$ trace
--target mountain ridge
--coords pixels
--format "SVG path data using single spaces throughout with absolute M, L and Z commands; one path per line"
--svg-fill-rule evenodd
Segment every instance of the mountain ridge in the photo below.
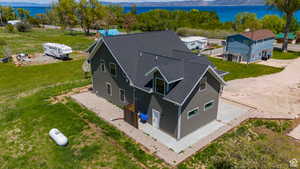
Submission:
M 112 4 L 124 6 L 129 6 L 133 5 L 140 6 L 257 6 L 264 5 L 265 0 L 213 0 L 215 1 L 209 0 L 183 0 L 183 1 L 153 2 L 115 2 L 101 1 L 101 3 L 109 5 Z M 19 1 L 21 2 L 0 2 L 0 5 L 7 6 L 12 6 L 19 7 L 17 6 L 36 7 L 42 7 L 49 6 L 52 4 L 50 3 L 27 2 L 23 2 Z

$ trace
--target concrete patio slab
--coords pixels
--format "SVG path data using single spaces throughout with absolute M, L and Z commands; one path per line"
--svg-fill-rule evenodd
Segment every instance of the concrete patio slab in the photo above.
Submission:
M 127 123 L 123 119 L 123 110 L 91 92 L 85 92 L 77 94 L 71 96 L 73 99 L 90 110 L 94 112 L 101 118 L 117 128 L 138 143 L 144 146 L 149 152 L 154 154 L 167 163 L 174 166 L 178 164 L 204 147 L 219 137 L 238 125 L 243 121 L 249 118 L 251 113 L 250 108 L 248 107 L 232 103 L 221 99 L 220 102 L 220 107 L 218 119 L 212 122 L 190 134 L 180 140 L 179 141 L 157 129 L 153 128 L 150 124 L 140 124 L 139 129 L 137 129 Z
M 289 134 L 288 132 L 288 136 L 292 137 L 298 140 L 300 140 L 300 125 L 297 126 L 297 127 L 293 129 Z

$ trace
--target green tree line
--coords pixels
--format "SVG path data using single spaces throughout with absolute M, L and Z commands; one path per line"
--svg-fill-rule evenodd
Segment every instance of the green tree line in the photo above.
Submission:
M 130 13 L 125 13 L 123 8 L 119 6 L 102 5 L 98 0 L 60 0 L 52 5 L 51 9 L 45 14 L 38 14 L 34 17 L 31 17 L 29 11 L 22 9 L 13 10 L 11 7 L 0 7 L 0 23 L 5 23 L 9 20 L 18 18 L 34 25 L 43 24 L 59 25 L 66 29 L 72 30 L 72 28 L 80 26 L 86 34 L 89 34 L 91 29 L 100 29 L 119 28 L 128 32 L 137 30 L 142 31 L 176 30 L 179 28 L 189 28 L 207 30 L 228 30 L 228 32 L 242 32 L 248 29 L 252 30 L 263 29 L 269 29 L 276 33 L 285 32 L 287 21 L 287 14 L 282 17 L 274 15 L 267 15 L 260 19 L 256 15 L 255 13 L 238 13 L 234 21 L 222 23 L 215 12 L 200 11 L 195 9 L 188 11 L 179 10 L 173 11 L 163 10 L 159 9 L 139 14 L 138 15 L 136 6 L 132 6 Z M 299 28 L 299 24 L 293 16 L 289 20 L 289 32 L 296 32 Z

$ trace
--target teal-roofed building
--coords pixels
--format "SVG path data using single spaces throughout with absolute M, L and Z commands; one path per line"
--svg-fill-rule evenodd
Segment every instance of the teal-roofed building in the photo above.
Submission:
M 297 37 L 295 33 L 288 33 L 288 39 L 289 43 L 294 44 L 296 44 Z M 283 43 L 284 39 L 284 33 L 279 33 L 281 34 L 277 34 L 276 37 L 277 43 Z
M 104 29 L 102 30 L 98 30 L 99 33 L 103 36 L 114 36 L 122 34 L 116 29 Z

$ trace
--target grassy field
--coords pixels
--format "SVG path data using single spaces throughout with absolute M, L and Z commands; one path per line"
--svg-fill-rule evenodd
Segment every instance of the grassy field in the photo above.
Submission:
M 283 70 L 283 68 L 277 68 L 269 66 L 262 65 L 256 64 L 242 64 L 234 62 L 224 61 L 220 59 L 209 57 L 209 60 L 214 63 L 215 66 L 220 70 L 225 71 L 230 73 L 223 78 L 227 81 L 230 80 L 246 78 L 252 77 L 256 77 L 264 75 L 271 74 L 279 72 Z
M 250 168 L 255 169 L 257 168 L 262 169 L 286 169 L 290 168 L 289 161 L 293 159 L 297 159 L 299 164 L 300 156 L 300 142 L 286 136 L 285 134 L 291 129 L 300 123 L 299 121 L 281 121 L 251 120 L 244 123 L 241 126 L 226 134 L 211 144 L 202 151 L 196 154 L 186 161 L 178 166 L 179 169 L 189 169 L 200 168 L 203 166 L 210 169 L 246 169 Z
M 48 29 L 41 29 L 35 28 L 33 31 L 29 32 L 19 32 L 9 33 L 5 31 L 5 29 L 0 27 L 0 42 L 3 41 L 4 40 L 7 45 L 11 50 L 13 54 L 22 53 L 28 53 L 30 54 L 35 53 L 39 53 L 43 52 L 42 44 L 47 42 L 60 43 L 67 45 L 73 48 L 73 50 L 83 50 L 87 49 L 89 45 L 93 42 L 93 37 L 88 37 L 83 34 L 85 33 L 76 32 L 72 35 L 67 31 L 56 30 Z M 2 54 L 4 47 L 0 44 L 0 58 Z
M 90 80 L 85 78 L 81 70 L 82 60 L 77 60 L 45 65 L 18 67 L 10 63 L 0 65 L 0 168 L 67 168 L 114 168 L 119 169 L 154 168 L 172 168 L 154 156 L 147 153 L 137 144 L 118 130 L 99 118 L 92 112 L 85 109 L 68 98 L 66 102 L 53 104 L 50 98 L 67 92 L 74 88 L 90 84 Z M 210 168 L 237 168 L 241 165 L 245 168 L 267 168 L 273 165 L 279 168 L 287 168 L 288 162 L 291 158 L 299 158 L 299 143 L 285 136 L 287 131 L 298 122 L 276 121 L 260 121 L 256 120 L 245 123 L 240 127 L 222 137 L 197 154 L 177 167 L 181 169 L 188 168 L 199 168 L 199 166 L 206 166 Z M 252 77 L 277 72 L 282 70 L 263 66 L 258 68 L 254 65 L 243 65 L 211 59 L 219 69 L 232 73 L 225 78 L 228 80 L 238 78 Z M 48 136 L 49 129 L 56 127 L 60 129 L 70 140 L 69 145 L 65 147 L 58 147 Z M 84 38 L 79 35 L 71 38 L 74 43 Z M 38 49 L 21 46 L 25 50 L 31 50 L 38 53 Z M 38 29 L 37 32 L 28 33 L 29 37 L 43 31 Z M 62 33 L 59 31 L 54 31 L 53 36 Z M 35 46 L 40 46 L 41 41 Z M 18 51 L 18 45 L 14 49 Z M 234 70 L 231 66 L 236 66 Z M 271 69 L 266 71 L 263 69 Z
M 300 57 L 300 53 L 298 52 L 290 52 L 284 53 L 280 51 L 274 50 L 272 58 L 275 59 L 280 59 L 284 60 L 295 59 L 299 57 Z

